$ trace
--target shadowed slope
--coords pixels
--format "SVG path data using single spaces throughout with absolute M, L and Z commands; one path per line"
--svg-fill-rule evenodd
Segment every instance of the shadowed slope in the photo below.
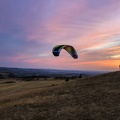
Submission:
M 113 73 L 109 73 L 92 77 L 80 79 L 77 79 L 73 81 L 62 84 L 60 83 L 56 86 L 50 86 L 43 88 L 37 86 L 38 84 L 36 80 L 36 85 L 32 86 L 28 89 L 24 84 L 22 90 L 26 88 L 24 92 L 22 91 L 21 93 L 18 89 L 19 92 L 15 92 L 11 93 L 4 98 L 5 99 L 0 99 L 0 116 L 2 120 L 11 120 L 9 119 L 16 120 L 119 120 L 120 118 L 120 72 L 111 72 Z M 27 86 L 31 86 L 31 82 L 28 82 Z M 12 90 L 14 91 L 17 89 L 15 88 Z M 12 93 L 12 97 L 8 97 L 11 95 Z

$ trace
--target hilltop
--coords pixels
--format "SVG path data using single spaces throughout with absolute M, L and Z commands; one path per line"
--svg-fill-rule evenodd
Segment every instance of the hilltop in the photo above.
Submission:
M 79 78 L 66 82 L 62 80 L 57 80 L 49 79 L 46 81 L 35 81 L 25 82 L 6 84 L 0 84 L 0 116 L 2 120 L 11 120 L 9 119 L 16 120 L 119 120 L 120 118 L 120 71 L 115 71 L 117 72 L 113 72 L 95 76 L 84 78 Z

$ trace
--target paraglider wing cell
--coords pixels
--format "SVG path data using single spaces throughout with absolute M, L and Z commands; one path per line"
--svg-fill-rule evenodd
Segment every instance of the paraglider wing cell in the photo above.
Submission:
M 57 45 L 59 46 L 55 46 L 52 51 L 53 55 L 55 56 L 59 56 L 61 50 L 63 46 L 64 45 Z

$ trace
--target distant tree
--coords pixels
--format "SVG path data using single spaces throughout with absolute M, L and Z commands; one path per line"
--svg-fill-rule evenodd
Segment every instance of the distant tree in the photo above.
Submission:
M 8 76 L 8 77 L 15 78 L 16 77 L 13 73 L 9 73 Z
M 1 73 L 0 75 L 0 79 L 4 79 L 4 77 Z
M 81 75 L 80 73 L 79 78 L 82 78 L 82 74 Z
M 65 82 L 68 82 L 69 80 L 68 76 L 67 78 L 66 76 Z

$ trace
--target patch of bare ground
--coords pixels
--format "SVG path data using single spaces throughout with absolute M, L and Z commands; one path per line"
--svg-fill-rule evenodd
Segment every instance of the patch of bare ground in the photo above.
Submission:
M 0 102 L 0 116 L 1 120 L 120 120 L 120 72 L 118 71 L 119 72 L 114 72 L 106 74 L 94 76 L 94 77 L 85 78 L 73 80 L 66 83 L 62 81 L 61 82 L 57 80 L 50 83 L 49 82 L 49 81 L 44 84 L 44 85 L 37 81 L 33 82 L 35 83 L 30 82 L 24 83 L 18 85 L 18 83 L 14 84 L 15 86 L 8 89 L 8 88 L 4 87 L 4 90 L 0 85 L 0 91 L 1 93 L 5 93 L 1 95 Z M 9 91 L 12 90 L 11 92 Z M 6 93 L 8 92 L 9 94 Z M 3 95 L 5 94 L 6 96 Z

